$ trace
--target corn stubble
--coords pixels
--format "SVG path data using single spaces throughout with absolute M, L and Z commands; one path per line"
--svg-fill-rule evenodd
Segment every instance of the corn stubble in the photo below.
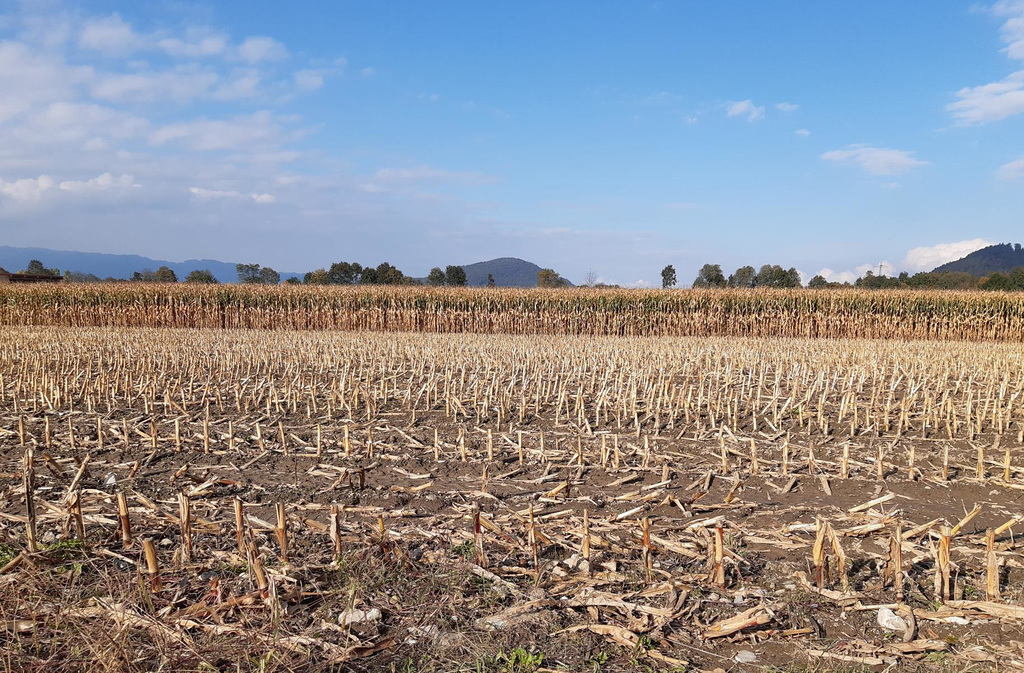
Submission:
M 12 551 L 0 570 L 0 634 L 8 670 L 48 663 L 54 670 L 175 668 L 412 670 L 426 659 L 480 663 L 525 640 L 565 670 L 583 670 L 592 646 L 657 667 L 713 667 L 737 642 L 754 649 L 770 639 L 781 651 L 863 665 L 900 662 L 934 653 L 965 662 L 1006 656 L 1024 636 L 1023 586 L 1013 573 L 1024 409 L 1024 354 L 1011 337 L 1017 309 L 1009 297 L 938 295 L 915 299 L 928 327 L 907 320 L 912 294 L 653 293 L 646 314 L 636 293 L 462 291 L 157 290 L 126 288 L 8 291 L 0 322 L 70 325 L 8 328 L 0 333 L 0 548 Z M 869 630 L 880 604 L 915 626 L 894 641 L 847 640 L 841 653 L 823 646 L 832 630 L 860 617 Z M 977 343 L 784 338 L 774 332 L 916 334 L 919 328 L 938 338 L 992 341 Z M 1001 646 L 961 628 L 951 650 L 952 617 L 976 627 L 1002 619 Z M 750 329 L 749 337 L 634 338 L 579 333 L 681 334 Z M 330 332 L 312 328 L 444 331 L 466 317 L 477 334 Z M 848 307 L 824 321 L 814 301 Z M 758 303 L 763 307 L 730 327 L 724 321 Z M 963 318 L 999 307 L 999 319 Z M 165 329 L 191 321 L 216 329 Z M 813 596 L 813 620 L 796 596 Z M 851 313 L 859 301 L 877 312 Z M 975 303 L 960 315 L 955 302 Z

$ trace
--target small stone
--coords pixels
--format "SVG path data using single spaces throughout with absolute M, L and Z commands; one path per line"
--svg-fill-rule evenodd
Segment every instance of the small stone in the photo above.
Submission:
M 117 482 L 116 476 L 112 473 L 108 473 L 105 478 L 103 482 L 104 486 L 114 486 Z
M 745 664 L 753 663 L 758 659 L 755 653 L 749 650 L 741 650 L 734 656 L 734 660 L 738 663 Z
M 346 610 L 340 614 L 338 620 L 340 625 L 344 626 L 352 624 L 371 623 L 379 621 L 382 617 L 381 611 L 375 607 L 368 610 L 357 609 Z

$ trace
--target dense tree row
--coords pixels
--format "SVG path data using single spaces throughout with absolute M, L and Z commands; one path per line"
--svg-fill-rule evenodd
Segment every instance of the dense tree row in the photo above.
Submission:
M 763 265 L 758 271 L 752 266 L 743 266 L 727 277 L 723 273 L 721 266 L 717 264 L 704 264 L 692 284 L 694 288 L 752 288 L 756 287 L 793 288 L 801 287 L 800 277 L 796 268 L 784 269 L 778 265 Z M 662 288 L 673 288 L 677 283 L 677 277 L 673 265 L 668 265 L 662 271 Z

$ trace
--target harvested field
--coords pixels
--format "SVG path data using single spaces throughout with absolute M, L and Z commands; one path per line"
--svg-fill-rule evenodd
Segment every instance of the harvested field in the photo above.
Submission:
M 242 330 L 16 328 L 0 332 L 0 660 L 6 670 L 283 670 L 462 671 L 829 670 L 1014 670 L 1024 667 L 1024 575 L 1017 544 L 1024 484 L 1024 353 L 1014 344 L 795 339 L 569 337 Z

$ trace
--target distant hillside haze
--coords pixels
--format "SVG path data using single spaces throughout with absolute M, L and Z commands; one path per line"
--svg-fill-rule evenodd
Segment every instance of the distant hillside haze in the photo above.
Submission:
M 488 274 L 493 275 L 496 286 L 511 287 L 537 287 L 537 273 L 543 269 L 534 263 L 512 257 L 505 257 L 462 266 L 466 273 L 468 286 L 486 286 L 488 282 Z
M 62 273 L 67 270 L 87 274 L 93 274 L 102 279 L 108 278 L 129 279 L 134 272 L 148 270 L 154 271 L 162 266 L 168 266 L 182 281 L 190 271 L 207 269 L 221 282 L 237 282 L 236 263 L 213 260 L 190 260 L 175 262 L 148 258 L 143 256 L 56 250 L 44 248 L 24 248 L 0 246 L 0 266 L 10 271 L 18 271 L 26 268 L 30 260 L 40 260 L 46 268 L 57 268 Z M 302 277 L 302 273 L 280 272 L 282 281 L 293 276 Z
M 1020 244 L 1011 244 L 1007 243 L 993 245 L 973 252 L 958 260 L 944 264 L 935 268 L 933 272 L 961 272 L 970 274 L 976 277 L 985 277 L 997 272 L 1005 273 L 1019 267 L 1024 267 L 1024 250 Z
M 41 261 L 45 267 L 58 269 L 62 273 L 68 270 L 78 273 L 92 274 L 101 278 L 129 279 L 136 272 L 146 270 L 154 271 L 163 265 L 174 271 L 179 280 L 183 280 L 193 270 L 209 270 L 217 280 L 223 283 L 237 282 L 236 263 L 203 259 L 174 262 L 135 255 L 79 252 L 34 247 L 28 248 L 0 246 L 0 267 L 13 272 L 25 269 L 32 259 Z M 493 275 L 496 286 L 519 287 L 535 287 L 540 266 L 518 258 L 505 257 L 463 266 L 469 286 L 487 286 L 489 274 Z M 303 273 L 280 271 L 282 282 L 292 276 L 302 279 Z

